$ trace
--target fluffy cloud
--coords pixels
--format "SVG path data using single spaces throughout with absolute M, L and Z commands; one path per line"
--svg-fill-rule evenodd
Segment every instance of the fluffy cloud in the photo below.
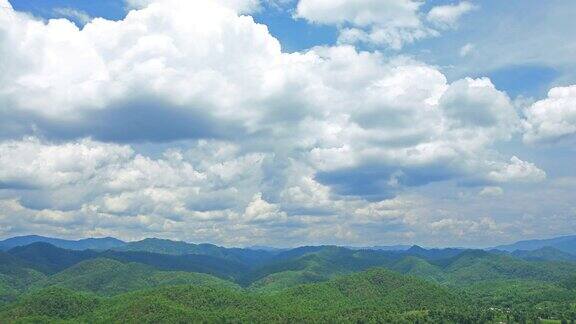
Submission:
M 23 141 L 5 141 L 0 144 L 0 184 L 4 186 L 10 186 L 28 188 L 54 188 L 87 180 L 100 174 L 101 168 L 109 166 L 132 156 L 133 152 L 129 147 L 105 144 L 99 145 L 87 140 L 76 143 L 69 143 L 61 145 L 48 146 L 44 145 L 34 138 L 30 138 Z
M 268 243 L 297 244 L 303 240 L 311 242 L 323 242 L 334 238 L 330 229 L 335 221 L 342 223 L 338 235 L 351 234 L 350 226 L 356 222 L 391 220 L 403 222 L 403 205 L 383 202 L 373 206 L 362 199 L 345 200 L 331 199 L 329 189 L 313 180 L 310 169 L 297 163 L 289 165 L 289 179 L 276 201 L 272 202 L 262 194 L 268 156 L 260 154 L 239 154 L 236 148 L 224 143 L 211 143 L 201 142 L 186 151 L 167 150 L 160 158 L 152 159 L 137 154 L 129 147 L 86 140 L 64 144 L 46 143 L 34 138 L 20 141 L 5 142 L 0 145 L 1 167 L 0 182 L 6 185 L 0 196 L 0 228 L 2 234 L 34 232 L 55 235 L 112 235 L 128 238 L 141 238 L 147 236 L 159 236 L 215 242 L 232 245 L 241 244 Z M 373 211 L 369 216 L 362 213 L 364 209 Z M 26 170 L 13 165 L 27 165 Z M 16 180 L 27 186 L 16 186 Z
M 63 7 L 59 7 L 61 8 L 56 8 L 53 10 L 56 15 L 66 18 L 70 18 L 84 25 L 92 20 L 92 17 L 91 17 L 85 12 L 71 8 Z
M 400 194 L 393 198 L 372 202 L 360 197 L 335 196 L 330 188 L 315 180 L 315 170 L 301 161 L 290 161 L 286 167 L 286 179 L 279 186 L 280 194 L 276 197 L 269 195 L 267 167 L 274 158 L 271 154 L 242 153 L 239 147 L 226 143 L 200 141 L 187 150 L 169 149 L 157 158 L 149 158 L 136 153 L 129 146 L 103 143 L 87 140 L 71 143 L 56 144 L 30 138 L 25 140 L 4 142 L 0 146 L 1 166 L 0 183 L 7 184 L 0 193 L 0 231 L 5 235 L 34 232 L 62 236 L 112 235 L 130 239 L 158 236 L 197 241 L 207 241 L 230 245 L 253 244 L 257 243 L 287 245 L 330 243 L 379 243 L 384 234 L 388 240 L 408 240 L 418 234 L 430 240 L 442 235 L 440 229 L 449 225 L 442 219 L 451 219 L 450 230 L 475 234 L 471 238 L 482 237 L 480 232 L 470 230 L 486 224 L 465 218 L 455 210 L 447 214 L 448 206 L 436 209 L 434 200 L 417 195 Z M 513 166 L 504 170 L 510 178 L 522 175 L 526 165 L 514 159 Z M 431 235 L 427 229 L 433 224 L 439 231 Z M 27 186 L 15 186 L 16 181 Z
M 343 0 L 334 1 L 314 0 L 300 0 L 297 6 L 296 17 L 303 18 L 315 23 L 337 25 L 341 26 L 340 42 L 347 43 L 365 42 L 379 44 L 385 44 L 398 50 L 406 43 L 411 43 L 419 39 L 435 35 L 434 31 L 423 26 L 419 16 L 419 9 L 422 3 L 414 0 L 386 0 L 382 1 L 372 0 L 353 1 Z
M 363 0 L 359 1 L 343 0 L 332 1 L 318 0 L 300 0 L 297 5 L 295 17 L 305 19 L 313 23 L 335 25 L 340 28 L 339 43 L 366 43 L 380 45 L 386 45 L 394 49 L 401 49 L 405 44 L 409 44 L 418 40 L 439 35 L 436 27 L 442 29 L 455 28 L 460 17 L 476 7 L 470 3 L 465 1 L 455 5 L 438 6 L 431 9 L 427 16 L 427 21 L 423 18 L 423 14 L 420 9 L 424 2 L 417 0 Z M 428 22 L 433 26 L 428 26 Z
M 312 0 L 302 0 L 298 2 L 296 16 L 318 23 L 331 24 L 338 24 L 346 22 L 361 26 L 368 26 L 376 23 L 389 24 L 395 26 L 419 26 L 419 20 L 416 13 L 421 4 L 419 1 L 409 0 L 386 0 L 382 1 L 368 0 L 354 1 L 340 0 L 334 1 Z
M 15 23 L 4 26 L 3 49 L 12 49 L 5 64 L 8 72 L 3 79 L 3 100 L 8 108 L 5 112 L 11 118 L 4 118 L 6 137 L 32 132 L 63 139 L 88 136 L 105 141 L 160 141 L 180 139 L 217 138 L 241 143 L 246 149 L 269 150 L 289 156 L 295 151 L 310 153 L 301 155 L 322 172 L 345 170 L 362 174 L 366 167 L 380 169 L 375 181 L 416 184 L 445 179 L 477 170 L 498 161 L 485 161 L 488 146 L 495 141 L 509 138 L 518 119 L 508 98 L 485 79 L 467 79 L 448 84 L 444 75 L 435 68 L 411 60 L 386 58 L 378 53 L 360 52 L 349 46 L 316 48 L 304 53 L 285 54 L 265 27 L 217 2 L 187 2 L 164 0 L 140 10 L 130 12 L 124 20 L 116 22 L 96 19 L 80 30 L 66 20 L 37 21 L 15 12 Z M 381 15 L 364 17 L 360 11 L 352 21 L 371 23 Z M 391 1 L 387 5 L 414 8 L 418 5 Z M 418 169 L 430 167 L 432 171 L 428 176 Z M 331 175 L 325 175 L 326 183 L 334 184 Z M 17 69 L 19 60 L 27 64 Z M 381 190 L 380 185 L 374 184 L 373 190 Z M 40 57 L 29 53 L 43 53 Z
M 537 182 L 541 181 L 546 178 L 546 173 L 538 168 L 532 163 L 527 162 L 521 160 L 515 156 L 511 158 L 510 163 L 502 164 L 499 170 L 491 171 L 488 178 L 497 182 L 508 182 L 512 180 L 524 182 Z
M 285 212 L 281 211 L 279 207 L 275 204 L 271 204 L 262 198 L 262 193 L 257 193 L 253 199 L 247 207 L 244 214 L 247 221 L 252 222 L 281 222 L 286 220 L 287 216 Z
M 169 234 L 173 237 L 233 244 L 270 242 L 281 235 L 286 242 L 329 242 L 336 237 L 351 241 L 364 239 L 357 228 L 373 223 L 375 230 L 394 229 L 406 237 L 422 231 L 417 224 L 424 209 L 421 197 L 407 196 L 406 190 L 449 181 L 483 186 L 544 180 L 545 173 L 534 164 L 496 152 L 495 145 L 519 134 L 521 121 L 508 97 L 485 78 L 448 81 L 439 69 L 414 60 L 358 50 L 351 46 L 317 47 L 303 52 L 285 53 L 266 27 L 239 13 L 248 10 L 222 1 L 192 1 L 158 0 L 132 11 L 120 22 L 96 18 L 80 29 L 66 19 L 43 21 L 5 9 L 0 16 L 0 104 L 0 194 L 5 214 L 21 215 L 30 222 L 50 223 L 54 231 L 64 222 L 85 233 L 114 233 L 114 227 L 124 228 L 123 237 Z M 422 29 L 417 1 L 299 2 L 297 15 L 321 23 L 344 23 L 368 28 L 387 25 L 409 30 Z M 10 232 L 22 232 L 25 226 L 22 220 L 14 225 Z M 0 226 L 9 227 L 14 217 L 5 217 Z M 401 11 L 402 15 L 389 14 L 389 9 Z M 422 226 L 438 219 L 423 219 Z M 336 9 L 327 16 L 320 11 Z
M 569 86 L 567 87 L 560 87 L 551 89 L 548 94 L 548 97 L 535 103 L 525 111 L 526 119 L 526 132 L 524 136 L 524 140 L 529 143 L 542 142 L 552 142 L 573 137 L 576 133 L 576 86 Z
M 80 30 L 68 20 L 36 21 L 23 14 L 3 10 L 0 51 L 6 59 L 2 61 L 3 75 L 0 81 L 3 92 L 0 100 L 9 108 L 10 118 L 2 118 L 3 130 L 29 133 L 34 129 L 62 137 L 90 135 L 112 141 L 127 134 L 135 139 L 149 138 L 170 125 L 175 131 L 167 137 L 220 136 L 226 131 L 214 131 L 220 127 L 238 132 L 250 126 L 259 116 L 253 108 L 256 93 L 270 93 L 266 88 L 275 80 L 270 73 L 281 56 L 279 43 L 269 35 L 265 26 L 254 23 L 251 17 L 238 16 L 236 12 L 215 2 L 196 2 L 164 1 L 139 11 L 132 11 L 124 20 L 115 22 L 97 18 Z M 132 128 L 118 134 L 117 120 L 129 121 Z M 159 20 L 165 19 L 166 24 L 158 24 Z
M 428 12 L 427 16 L 427 20 L 437 26 L 441 28 L 454 28 L 461 17 L 465 14 L 477 8 L 478 7 L 467 1 L 464 1 L 454 5 L 449 5 L 437 6 L 433 8 Z

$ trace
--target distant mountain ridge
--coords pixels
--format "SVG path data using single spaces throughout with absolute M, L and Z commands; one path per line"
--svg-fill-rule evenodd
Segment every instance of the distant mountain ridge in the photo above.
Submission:
M 524 251 L 532 251 L 548 247 L 554 248 L 563 252 L 571 254 L 576 256 L 576 235 L 569 236 L 564 236 L 550 239 L 536 240 L 530 240 L 520 241 L 512 244 L 506 245 L 502 245 L 494 247 L 493 249 L 510 252 L 513 252 L 517 250 Z
M 5 239 L 7 240 L 0 241 L 0 249 L 5 251 L 17 247 L 29 245 L 35 243 L 47 243 L 60 248 L 75 250 L 86 250 L 90 249 L 97 250 L 105 250 L 121 246 L 126 244 L 126 242 L 111 237 L 99 238 L 89 238 L 78 240 L 70 240 L 46 237 L 35 235 L 30 235 L 26 236 L 21 236 Z
M 321 246 L 304 246 L 291 249 L 253 246 L 245 248 L 228 248 L 206 243 L 199 244 L 156 238 L 149 238 L 138 241 L 126 242 L 113 237 L 95 238 L 88 238 L 77 240 L 71 240 L 33 235 L 8 238 L 0 242 L 0 251 L 6 251 L 16 247 L 24 246 L 36 243 L 47 243 L 60 248 L 72 250 L 95 250 L 136 251 L 175 255 L 195 254 L 216 256 L 240 261 L 245 260 L 266 262 L 271 255 L 299 253 L 314 251 L 323 247 Z M 545 248 L 552 248 L 560 252 L 576 256 L 576 235 L 546 239 L 525 240 L 510 244 L 497 246 L 486 250 L 495 250 L 513 253 L 517 251 L 517 256 L 522 257 L 528 256 L 520 251 L 528 252 L 540 250 L 540 257 L 546 258 L 554 253 L 559 259 L 568 260 L 572 258 Z M 396 252 L 401 252 L 431 260 L 450 256 L 454 256 L 468 249 L 460 248 L 435 248 L 429 249 L 416 245 L 389 245 L 391 246 L 343 247 L 352 250 L 366 250 Z
M 534 261 L 559 261 L 576 262 L 576 255 L 571 254 L 552 247 L 547 246 L 539 249 L 530 251 L 522 250 L 517 250 L 511 253 L 511 255 L 522 259 Z

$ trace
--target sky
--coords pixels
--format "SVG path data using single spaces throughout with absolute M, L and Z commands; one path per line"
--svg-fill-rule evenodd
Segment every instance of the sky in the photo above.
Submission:
M 326 244 L 357 246 L 416 244 L 427 246 L 487 247 L 524 239 L 576 234 L 576 33 L 576 2 L 568 0 L 329 0 L 98 0 L 0 0 L 0 237 L 33 234 L 70 238 L 114 236 L 128 241 L 154 237 L 231 246 L 266 245 L 280 247 Z

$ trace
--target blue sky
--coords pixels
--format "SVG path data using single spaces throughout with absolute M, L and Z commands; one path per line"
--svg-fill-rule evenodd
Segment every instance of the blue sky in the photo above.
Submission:
M 567 0 L 452 1 L 438 0 L 326 1 L 314 0 L 220 0 L 181 2 L 174 0 L 0 0 L 0 57 L 0 108 L 0 237 L 32 233 L 66 237 L 109 236 L 132 240 L 152 236 L 229 245 L 256 245 L 291 246 L 309 244 L 375 245 L 396 244 L 487 246 L 522 239 L 571 234 L 576 231 L 574 148 L 576 136 L 576 67 L 575 4 Z

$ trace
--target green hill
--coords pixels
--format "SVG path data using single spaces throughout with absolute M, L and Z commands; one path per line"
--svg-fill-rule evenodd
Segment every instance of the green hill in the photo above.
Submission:
M 388 251 L 354 250 L 333 246 L 305 247 L 284 251 L 277 251 L 263 264 L 250 266 L 226 257 L 192 254 L 163 254 L 140 251 L 76 251 L 60 249 L 44 242 L 0 252 L 0 302 L 7 308 L 0 314 L 0 323 L 21 319 L 41 322 L 67 320 L 74 322 L 188 322 L 192 321 L 225 322 L 343 322 L 355 321 L 374 322 L 466 322 L 483 320 L 529 322 L 538 319 L 576 319 L 576 263 L 523 259 L 504 252 L 497 253 L 475 250 L 438 249 L 431 252 L 415 247 L 408 251 Z M 533 255 L 559 256 L 556 250 L 529 252 Z
M 509 280 L 514 279 L 547 282 L 560 282 L 567 279 L 576 272 L 576 265 L 572 263 L 558 262 L 532 262 L 505 255 L 494 254 L 482 251 L 471 251 L 463 253 L 450 261 L 443 269 L 447 277 L 446 283 L 460 286 L 483 281 L 502 280 Z
M 271 274 L 264 277 L 250 284 L 249 288 L 250 290 L 264 292 L 277 291 L 303 284 L 321 282 L 328 280 L 327 276 L 316 273 L 312 271 L 304 270 L 298 271 L 284 271 Z
M 365 270 L 369 268 L 387 266 L 393 262 L 392 258 L 386 253 L 376 251 L 360 250 L 352 250 L 344 248 L 332 246 L 325 246 L 316 248 L 303 248 L 280 255 L 276 257 L 275 261 L 254 270 L 242 279 L 244 284 L 248 283 L 252 283 L 252 288 L 263 290 L 274 290 L 286 288 L 299 284 L 325 281 L 337 275 L 348 274 Z
M 79 251 L 62 249 L 46 243 L 35 243 L 30 245 L 11 249 L 7 253 L 15 258 L 24 262 L 31 268 L 49 275 L 62 271 L 83 261 L 99 258 L 105 258 L 119 261 L 123 263 L 139 263 L 151 266 L 158 270 L 194 272 L 210 274 L 224 279 L 235 280 L 249 272 L 249 267 L 239 262 L 227 259 L 206 255 L 196 255 L 192 254 L 182 255 L 173 255 L 133 251 L 135 252 L 123 252 L 110 250 L 101 252 L 91 250 Z
M 162 286 L 179 285 L 188 285 L 209 286 L 233 288 L 239 288 L 238 286 L 230 282 L 205 274 L 186 272 L 159 271 L 149 266 L 136 263 L 122 263 L 114 260 L 104 259 L 94 259 L 79 263 L 72 267 L 38 282 L 33 285 L 34 289 L 53 286 L 57 286 L 77 291 L 91 292 L 101 295 L 113 295 L 138 290 Z
M 45 275 L 37 271 L 32 269 L 25 263 L 11 255 L 1 252 L 0 253 L 0 306 L 12 302 L 31 285 L 36 282 L 43 279 Z
M 52 287 L 25 296 L 0 313 L 0 322 L 4 323 L 21 322 L 35 323 L 62 322 L 62 320 L 72 320 L 90 313 L 96 310 L 100 305 L 103 300 L 94 295 L 77 292 L 59 287 Z
M 150 238 L 139 241 L 127 243 L 121 246 L 114 247 L 113 250 L 118 251 L 132 251 L 174 255 L 177 256 L 190 254 L 211 256 L 241 263 L 247 266 L 255 266 L 260 265 L 272 259 L 275 253 L 270 251 L 233 248 L 226 248 L 210 244 L 195 244 L 179 241 L 175 241 L 163 239 Z
M 408 256 L 397 261 L 389 268 L 400 273 L 410 275 L 427 279 L 431 280 L 435 282 L 444 282 L 446 279 L 446 275 L 441 268 L 426 261 L 417 257 L 412 256 Z
M 552 247 L 545 247 L 538 249 L 529 251 L 525 251 L 517 250 L 512 253 L 513 256 L 527 260 L 534 261 L 553 261 L 572 262 L 576 262 L 576 255 L 573 255 Z
M 90 250 L 82 251 L 76 251 L 59 248 L 48 243 L 38 242 L 26 246 L 16 247 L 8 251 L 9 254 L 18 259 L 24 261 L 36 270 L 48 274 L 52 274 L 63 270 L 73 265 L 85 260 L 97 257 L 98 253 Z
M 374 270 L 337 278 L 327 282 L 300 286 L 272 294 L 258 294 L 223 288 L 192 286 L 167 287 L 124 294 L 111 298 L 101 298 L 60 288 L 50 288 L 29 295 L 0 314 L 0 322 L 34 320 L 38 319 L 56 321 L 69 320 L 73 322 L 108 323 L 163 323 L 186 322 L 249 322 L 258 323 L 281 322 L 300 322 L 401 321 L 413 322 L 439 316 L 456 321 L 452 315 L 455 310 L 462 310 L 468 307 L 462 299 L 437 285 L 381 269 Z

